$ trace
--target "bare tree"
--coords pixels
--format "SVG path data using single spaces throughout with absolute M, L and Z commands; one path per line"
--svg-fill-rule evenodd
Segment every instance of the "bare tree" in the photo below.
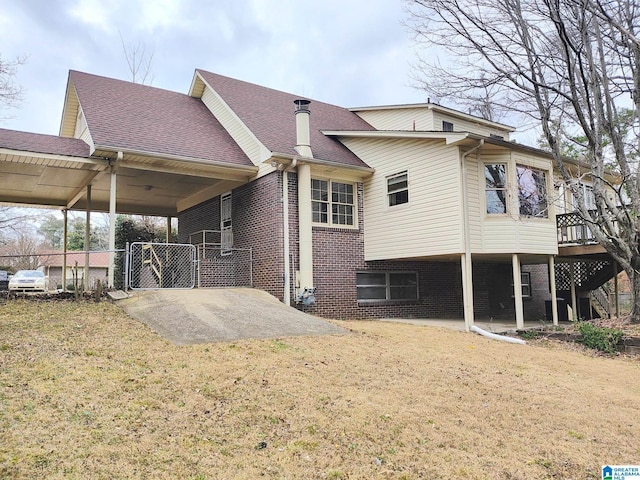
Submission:
M 4 110 L 20 106 L 24 93 L 22 87 L 15 82 L 16 73 L 19 66 L 25 63 L 25 58 L 21 58 L 19 57 L 12 60 L 3 59 L 0 54 L 0 110 Z
M 409 17 L 407 24 L 419 44 L 442 49 L 449 54 L 445 65 L 425 58 L 419 62 L 416 78 L 420 87 L 441 97 L 468 102 L 490 89 L 496 108 L 525 115 L 541 124 L 544 137 L 553 155 L 557 170 L 577 201 L 577 208 L 596 238 L 629 275 L 634 296 L 631 315 L 634 322 L 640 321 L 640 179 L 637 168 L 640 139 L 638 128 L 640 120 L 640 5 L 634 0 L 440 0 L 405 0 Z M 579 181 L 566 162 L 563 152 L 568 143 L 574 143 L 582 154 L 583 171 L 592 178 L 596 209 L 589 209 Z M 619 182 L 611 183 L 612 174 L 620 178 Z M 625 121 L 625 110 L 633 113 Z
M 131 81 L 135 83 L 145 84 L 149 84 L 153 83 L 153 74 L 151 68 L 153 62 L 154 50 L 148 50 L 146 45 L 138 41 L 136 44 L 126 44 L 120 32 L 119 32 L 123 50 L 131 76 Z

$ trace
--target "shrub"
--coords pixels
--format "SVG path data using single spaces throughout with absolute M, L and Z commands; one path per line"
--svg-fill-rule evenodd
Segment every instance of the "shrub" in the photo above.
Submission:
M 588 322 L 579 322 L 576 327 L 583 337 L 581 341 L 587 347 L 611 354 L 616 353 L 616 347 L 623 335 L 622 330 L 596 326 Z

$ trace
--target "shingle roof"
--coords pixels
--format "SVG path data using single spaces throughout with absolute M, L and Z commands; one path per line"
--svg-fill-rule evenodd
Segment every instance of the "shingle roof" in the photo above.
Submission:
M 95 146 L 106 146 L 114 149 L 131 150 L 193 158 L 200 160 L 241 165 L 253 165 L 247 157 L 201 101 L 184 94 L 152 87 L 70 70 L 69 80 L 74 87 Z
M 201 70 L 196 70 L 202 77 L 222 98 L 243 122 L 266 147 L 273 152 L 294 155 L 296 142 L 295 107 L 293 101 L 302 97 Z M 321 130 L 375 130 L 372 126 L 357 115 L 345 108 L 321 102 L 313 101 L 310 105 L 310 142 L 314 157 L 347 165 L 364 167 L 368 166 L 339 142 L 322 134 Z
M 40 134 L 4 129 L 0 129 L 0 148 L 5 148 L 15 150 L 26 151 L 36 153 L 47 154 L 64 155 L 76 157 L 90 157 L 90 149 L 89 145 L 80 139 L 72 138 L 64 138 L 57 136 Z

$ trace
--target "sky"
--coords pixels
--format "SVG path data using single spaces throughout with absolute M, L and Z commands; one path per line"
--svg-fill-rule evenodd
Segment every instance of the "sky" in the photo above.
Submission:
M 22 107 L 0 113 L 0 128 L 58 135 L 68 73 L 74 70 L 125 80 L 132 77 L 123 48 L 143 47 L 153 55 L 150 71 L 151 85 L 187 94 L 196 68 L 205 70 L 345 107 L 425 102 L 426 94 L 410 86 L 411 65 L 415 58 L 415 49 L 403 23 L 403 0 L 0 0 L 0 54 L 5 61 L 26 56 L 26 63 L 18 68 L 15 80 L 25 91 Z

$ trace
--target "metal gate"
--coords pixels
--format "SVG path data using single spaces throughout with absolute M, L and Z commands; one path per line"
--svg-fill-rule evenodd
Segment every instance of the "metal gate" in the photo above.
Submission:
M 190 244 L 176 244 L 135 242 L 130 245 L 128 260 L 128 284 L 131 289 L 189 289 L 195 286 L 197 259 L 195 246 Z

